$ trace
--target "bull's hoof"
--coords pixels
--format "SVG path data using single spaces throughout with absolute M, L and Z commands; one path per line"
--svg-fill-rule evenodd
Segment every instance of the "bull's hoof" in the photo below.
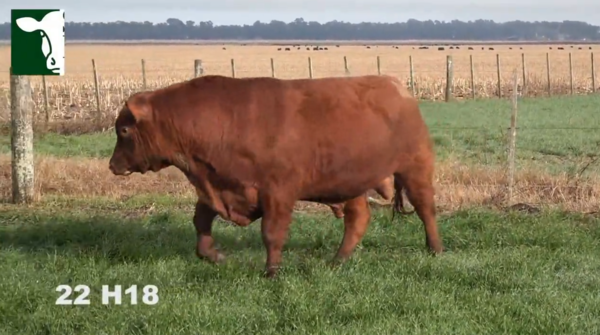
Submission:
M 329 263 L 329 267 L 332 269 L 334 269 L 340 266 L 346 262 L 349 258 L 349 256 L 339 255 L 338 253 Z
M 217 251 L 215 258 L 214 256 L 213 262 L 217 264 L 221 264 L 221 263 L 225 262 L 226 258 L 222 253 L 218 252 Z
M 447 251 L 446 250 L 446 249 L 442 247 L 438 248 L 429 248 L 429 253 L 433 256 L 440 256 Z
M 215 250 L 214 251 L 204 252 L 198 252 L 197 255 L 201 260 L 203 260 L 216 264 L 220 264 L 224 262 L 226 258 L 223 254 Z
M 267 267 L 264 274 L 264 277 L 268 279 L 274 279 L 277 277 L 278 273 L 279 267 L 275 266 L 270 266 L 272 267 Z

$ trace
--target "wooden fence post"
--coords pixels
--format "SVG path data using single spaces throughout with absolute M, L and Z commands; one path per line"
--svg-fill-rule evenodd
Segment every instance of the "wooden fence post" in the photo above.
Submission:
M 378 75 L 381 75 L 381 65 L 380 56 L 377 56 L 377 71 Z
M 508 157 L 508 195 L 507 202 L 509 206 L 512 203 L 514 194 L 515 162 L 516 158 L 516 146 L 517 124 L 517 115 L 518 107 L 517 109 L 518 93 L 518 78 L 517 71 L 515 68 L 513 79 L 513 87 L 512 106 L 510 124 L 510 131 Z
M 97 109 L 96 120 L 100 122 L 101 116 L 100 95 L 99 88 L 99 82 L 97 73 L 97 69 L 95 61 L 95 59 L 92 59 L 92 63 L 94 80 L 95 90 L 95 94 Z
M 313 79 L 313 69 L 311 57 L 308 57 L 308 64 L 309 78 L 312 79 Z
M 591 56 L 591 69 L 592 87 L 592 92 L 595 92 L 596 90 L 595 73 L 594 57 L 594 53 L 592 51 Z
M 232 78 L 236 78 L 236 73 L 235 62 L 233 58 L 231 60 L 231 74 Z
M 445 102 L 449 102 L 452 97 L 453 74 L 453 66 L 452 57 L 451 55 L 447 55 L 446 64 L 446 81 L 445 98 Z
M 147 90 L 147 83 L 146 72 L 145 59 L 142 59 L 141 61 L 142 71 L 143 89 L 143 90 Z
M 500 60 L 500 56 L 498 53 L 496 56 L 497 74 L 497 81 L 498 97 L 500 98 L 502 97 L 502 93 L 501 88 L 502 90 L 501 83 L 501 73 Z
M 412 58 L 412 55 L 409 55 L 409 73 L 411 92 L 414 97 L 415 95 L 415 89 L 414 74 L 414 70 Z
M 347 58 L 345 55 L 343 58 L 344 64 L 344 68 L 345 74 L 346 76 L 350 75 L 350 74 Z
M 12 158 L 11 162 L 12 182 L 12 202 L 16 204 L 31 203 L 34 201 L 34 167 L 33 144 L 33 109 L 32 88 L 28 77 L 22 76 L 12 75 L 12 67 L 9 71 L 10 78 L 11 110 L 11 148 Z
M 574 94 L 574 90 L 573 73 L 572 54 L 570 51 L 569 53 L 569 67 L 570 85 L 570 94 L 572 95 Z
M 275 70 L 274 59 L 272 58 L 270 58 L 271 74 L 272 78 L 275 78 Z
M 47 87 L 46 80 L 45 76 L 42 76 L 42 85 L 44 101 L 45 121 L 45 125 L 46 129 L 48 128 L 50 116 L 49 107 L 49 101 Z
M 525 55 L 523 52 L 521 56 L 522 78 L 522 95 L 525 95 L 526 93 L 527 85 L 526 68 Z
M 470 72 L 471 90 L 471 95 L 472 99 L 475 99 L 476 95 L 476 91 L 474 85 L 474 71 L 473 58 L 471 54 L 470 56 Z
M 547 90 L 548 96 L 551 96 L 551 77 L 550 66 L 549 53 L 546 53 L 546 59 L 547 77 Z
M 202 76 L 204 72 L 202 62 L 200 59 L 195 59 L 194 64 L 194 77 L 198 77 Z

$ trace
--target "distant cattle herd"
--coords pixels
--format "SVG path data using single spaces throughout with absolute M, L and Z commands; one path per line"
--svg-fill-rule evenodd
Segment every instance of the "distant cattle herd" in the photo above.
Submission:
M 321 51 L 325 51 L 330 50 L 325 46 L 303 45 L 296 44 L 289 46 L 281 46 L 277 48 L 277 51 L 290 51 L 294 50 Z M 462 48 L 458 45 L 452 45 L 444 44 L 446 45 L 422 46 L 418 46 L 417 49 L 422 50 L 429 50 L 431 46 L 432 48 L 436 46 L 438 51 L 443 51 L 447 48 L 451 50 L 459 50 Z M 374 48 L 378 48 L 379 45 L 362 45 L 368 49 Z M 481 50 L 486 50 L 486 48 L 491 51 L 495 50 L 494 47 L 489 47 L 481 46 Z M 468 46 L 466 50 L 476 50 L 479 46 Z M 561 46 L 555 48 L 558 50 L 565 50 L 565 47 Z M 586 48 L 578 45 L 577 50 L 583 50 Z M 400 49 L 400 46 L 392 45 L 391 47 L 396 49 Z M 577 47 L 571 44 L 570 49 L 574 49 Z M 417 48 L 414 46 L 405 46 L 413 49 Z M 549 50 L 553 50 L 553 46 L 549 46 Z M 592 46 L 588 46 L 587 49 L 592 50 Z M 338 44 L 334 46 L 339 49 L 340 45 Z M 383 47 L 390 47 L 389 45 L 381 45 Z M 519 49 L 521 50 L 524 48 L 520 45 Z M 513 50 L 513 47 L 509 47 L 510 50 Z M 242 46 L 246 46 L 248 44 L 242 44 Z M 226 46 L 221 49 L 226 50 Z

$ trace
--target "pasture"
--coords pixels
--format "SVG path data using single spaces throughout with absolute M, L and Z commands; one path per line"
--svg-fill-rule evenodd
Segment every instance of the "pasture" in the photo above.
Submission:
M 525 45 L 515 46 L 472 47 L 441 51 L 387 46 L 329 46 L 327 50 L 277 50 L 278 46 L 136 46 L 67 45 L 67 75 L 63 78 L 47 78 L 51 121 L 45 127 L 43 95 L 36 78 L 35 184 L 37 203 L 21 207 L 10 205 L 10 137 L 6 125 L 0 131 L 0 333 L 57 334 L 103 333 L 108 334 L 366 334 L 497 334 L 501 333 L 588 334 L 600 332 L 600 259 L 600 220 L 597 213 L 600 202 L 600 164 L 596 159 L 600 142 L 600 95 L 582 95 L 591 91 L 590 50 Z M 180 172 L 172 168 L 156 173 L 115 178 L 107 168 L 116 137 L 110 126 L 125 96 L 142 88 L 141 59 L 146 59 L 147 87 L 152 88 L 194 76 L 193 59 L 202 59 L 205 73 L 231 74 L 231 58 L 235 59 L 236 76 L 270 75 L 270 58 L 274 59 L 277 78 L 308 77 L 307 57 L 311 56 L 314 77 L 344 74 L 345 55 L 351 75 L 377 73 L 376 56 L 380 56 L 382 72 L 408 78 L 411 54 L 423 112 L 434 141 L 438 158 L 435 179 L 440 233 L 448 252 L 440 257 L 430 257 L 425 251 L 423 227 L 416 214 L 391 220 L 390 208 L 373 206 L 373 222 L 351 260 L 335 269 L 328 265 L 342 237 L 343 225 L 325 206 L 299 202 L 284 255 L 284 270 L 275 282 L 261 278 L 265 256 L 258 222 L 243 229 L 218 220 L 213 235 L 228 258 L 226 264 L 214 266 L 195 259 L 195 233 L 192 225 L 195 192 Z M 521 68 L 521 53 L 526 53 L 529 88 L 519 100 L 515 190 L 515 206 L 506 208 L 506 153 L 511 104 L 507 99 L 481 99 L 495 95 L 496 54 L 500 54 L 507 97 L 512 68 Z M 101 286 L 157 285 L 160 299 L 156 306 L 130 305 L 126 295 L 121 306 L 101 304 Z M 60 284 L 89 285 L 90 306 L 54 306 Z M 446 55 L 453 53 L 456 102 L 436 103 L 444 93 Z M 460 96 L 460 84 L 470 90 L 469 54 L 474 55 L 478 99 Z M 571 51 L 577 94 L 568 97 L 569 73 L 564 60 Z M 91 58 L 97 62 L 101 108 L 96 110 Z M 546 52 L 550 53 L 552 96 L 546 96 Z M 0 68 L 8 67 L 9 51 L 0 48 Z M 10 116 L 6 103 L 0 100 L 0 117 L 7 122 Z
M 270 282 L 260 276 L 264 263 L 264 254 L 258 223 L 243 230 L 218 222 L 214 234 L 228 257 L 227 263 L 217 267 L 198 261 L 193 254 L 195 235 L 191 222 L 192 205 L 164 195 L 120 201 L 51 199 L 30 209 L 0 211 L 0 245 L 3 255 L 0 260 L 0 332 L 8 334 L 309 334 L 499 334 L 592 334 L 600 332 L 599 259 L 600 220 L 592 216 L 554 212 L 532 214 L 462 211 L 440 217 L 440 227 L 448 252 L 440 258 L 431 257 L 424 250 L 422 225 L 414 215 L 391 223 L 389 212 L 378 213 L 354 258 L 339 268 L 330 268 L 329 262 L 341 238 L 342 224 L 330 215 L 296 215 L 285 253 L 285 265 L 279 280 Z M 152 285 L 159 287 L 159 302 L 155 305 L 130 305 L 128 296 L 124 296 L 122 305 L 101 305 L 101 285 Z M 59 293 L 54 290 L 60 284 L 87 284 L 91 289 L 89 306 L 54 306 Z

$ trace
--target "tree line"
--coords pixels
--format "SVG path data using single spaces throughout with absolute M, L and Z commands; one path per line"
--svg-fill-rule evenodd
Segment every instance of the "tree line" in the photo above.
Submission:
M 489 20 L 462 21 L 454 20 L 448 22 L 433 20 L 422 21 L 411 19 L 405 22 L 393 23 L 352 23 L 337 21 L 321 23 L 300 18 L 288 23 L 275 20 L 267 23 L 258 21 L 251 25 L 214 25 L 212 21 L 193 22 L 170 18 L 163 23 L 141 22 L 126 22 L 122 21 L 93 23 L 89 22 L 66 22 L 65 27 L 66 40 L 180 40 L 193 39 L 216 40 L 228 39 L 235 40 L 251 40 L 255 39 L 272 40 L 404 40 L 408 39 L 425 40 L 471 40 L 475 41 L 498 40 L 556 41 L 560 40 L 595 41 L 600 40 L 600 27 L 578 21 L 565 21 L 559 22 L 537 21 L 533 22 L 515 21 L 500 23 Z M 10 40 L 10 23 L 0 24 L 0 39 Z

